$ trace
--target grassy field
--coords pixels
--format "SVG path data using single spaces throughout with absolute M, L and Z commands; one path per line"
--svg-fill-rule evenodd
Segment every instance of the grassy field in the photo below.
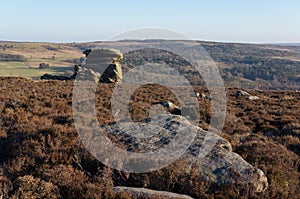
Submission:
M 70 73 L 73 69 L 73 67 L 69 67 L 65 66 L 67 67 L 54 67 L 46 69 L 42 69 L 30 68 L 18 68 L 20 67 L 12 68 L 3 67 L 5 68 L 0 67 L 0 75 L 3 76 L 15 76 L 20 77 L 31 78 L 35 79 L 40 77 L 41 76 L 46 73 L 53 74 L 58 74 L 62 75 L 65 74 L 66 71 L 70 71 Z
M 78 59 L 83 56 L 80 50 L 73 44 L 39 43 L 29 43 L 7 42 L 0 42 L 0 54 L 20 55 L 25 57 L 26 61 L 15 62 L 5 61 L 0 61 L 0 76 L 15 76 L 31 78 L 38 78 L 42 75 L 46 73 L 55 74 L 62 74 L 66 71 L 73 70 L 74 62 L 73 64 L 71 60 Z M 50 65 L 50 68 L 46 69 L 38 69 L 40 63 L 45 63 Z

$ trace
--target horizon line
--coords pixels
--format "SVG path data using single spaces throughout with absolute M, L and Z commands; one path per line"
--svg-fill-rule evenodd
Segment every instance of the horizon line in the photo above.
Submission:
M 99 40 L 79 41 L 55 41 L 47 40 L 49 41 L 43 40 L 32 41 L 24 40 L 0 40 L 0 43 L 8 42 L 15 43 L 49 43 L 64 44 L 68 44 L 75 43 L 73 44 L 80 43 L 93 43 L 108 42 L 127 41 L 156 41 L 162 40 L 171 41 L 194 41 L 199 42 L 218 43 L 238 44 L 246 44 L 265 45 L 300 45 L 300 42 L 285 42 L 287 41 L 279 42 L 260 42 L 240 41 L 228 41 L 214 40 L 194 39 L 162 39 L 155 38 L 151 39 L 132 39 L 112 40 Z

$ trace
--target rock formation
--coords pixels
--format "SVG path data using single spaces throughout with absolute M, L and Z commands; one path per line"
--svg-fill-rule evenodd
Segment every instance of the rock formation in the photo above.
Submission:
M 239 98 L 244 97 L 246 99 L 248 99 L 252 101 L 254 100 L 258 100 L 260 98 L 258 96 L 254 96 L 245 91 L 241 90 L 237 90 L 235 95 L 237 95 L 235 96 Z
M 177 115 L 181 115 L 181 111 L 182 112 L 180 108 L 171 102 L 167 101 L 164 101 L 160 102 L 153 103 L 155 106 L 155 104 L 159 104 L 163 106 L 169 113 Z
M 123 56 L 119 51 L 108 49 L 98 49 L 94 50 L 88 49 L 82 52 L 87 56 L 85 65 L 75 65 L 74 69 L 74 73 L 71 77 L 65 76 L 61 76 L 48 74 L 44 74 L 40 79 L 47 80 L 74 80 L 79 73 L 80 76 L 80 80 L 87 80 L 98 81 L 102 83 L 115 83 L 119 82 L 122 78 L 122 68 L 120 62 Z
M 90 50 L 91 49 L 84 51 L 87 57 L 86 60 L 86 64 L 83 66 L 86 68 L 92 69 L 92 70 L 101 74 L 102 74 L 100 80 L 101 83 L 115 83 L 119 82 L 122 78 L 122 68 L 120 62 L 120 61 L 123 57 L 123 56 L 119 51 L 111 49 L 100 49 Z
M 193 140 L 186 151 L 181 157 L 185 159 L 189 164 L 185 166 L 189 169 L 190 165 L 197 164 L 201 171 L 202 178 L 206 181 L 219 186 L 227 185 L 232 186 L 242 186 L 251 192 L 262 192 L 267 188 L 268 184 L 267 179 L 263 172 L 249 164 L 240 156 L 232 151 L 232 147 L 228 141 L 214 133 L 206 131 L 192 124 L 185 118 L 181 116 L 168 114 L 160 114 L 146 119 L 135 124 L 127 122 L 120 122 L 105 126 L 102 127 L 109 137 L 113 137 L 116 142 L 124 146 L 126 150 L 132 152 L 143 153 L 154 152 L 164 146 L 173 141 L 174 136 L 180 135 L 189 136 L 191 132 L 196 132 Z M 91 141 L 98 139 L 99 133 L 94 132 L 87 139 Z M 93 144 L 93 150 L 100 151 L 103 145 L 99 146 Z M 184 142 L 183 138 L 178 138 L 176 141 L 180 143 Z M 202 151 L 207 153 L 206 157 L 201 157 Z M 171 153 L 164 157 L 173 157 Z M 116 160 L 124 157 L 114 157 Z M 132 162 L 123 163 L 123 166 Z M 213 140 L 217 140 L 211 144 Z M 147 167 L 149 165 L 142 165 Z

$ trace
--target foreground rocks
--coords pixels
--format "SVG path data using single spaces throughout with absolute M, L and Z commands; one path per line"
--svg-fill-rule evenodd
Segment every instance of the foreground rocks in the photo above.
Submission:
M 250 192 L 263 192 L 268 186 L 267 178 L 261 170 L 254 167 L 248 163 L 240 156 L 232 151 L 232 147 L 228 141 L 214 133 L 206 131 L 192 124 L 185 118 L 181 116 L 168 114 L 162 114 L 144 120 L 137 123 L 122 122 L 114 123 L 110 125 L 101 127 L 110 137 L 113 137 L 116 142 L 123 145 L 127 151 L 139 153 L 156 153 L 161 148 L 171 143 L 175 139 L 174 149 L 178 146 L 179 148 L 184 146 L 185 139 L 190 140 L 191 132 L 195 132 L 195 136 L 192 142 L 186 151 L 181 157 L 185 159 L 187 163 L 186 167 L 187 171 L 194 164 L 198 164 L 201 171 L 202 179 L 218 186 L 236 186 L 245 188 Z M 119 169 L 126 169 L 135 164 L 136 170 L 155 167 L 155 155 L 148 158 L 153 158 L 152 164 L 142 164 L 139 162 L 135 163 L 132 159 L 127 160 L 122 156 L 114 157 L 114 161 L 119 165 Z M 99 132 L 92 135 L 86 135 L 82 137 L 85 141 L 86 146 L 92 146 L 92 153 L 103 156 L 102 151 L 106 144 L 98 145 L 92 142 L 99 139 Z M 161 161 L 168 160 L 177 155 L 171 151 L 169 154 L 164 154 L 165 160 L 156 160 L 158 165 Z M 89 132 L 86 128 L 84 131 Z M 86 143 L 90 141 L 91 143 Z

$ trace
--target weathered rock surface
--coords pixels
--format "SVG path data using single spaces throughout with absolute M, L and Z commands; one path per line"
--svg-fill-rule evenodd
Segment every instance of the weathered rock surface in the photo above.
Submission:
M 242 90 L 237 90 L 236 93 L 236 97 L 246 96 L 250 96 L 251 95 L 247 92 Z
M 151 198 L 170 199 L 192 199 L 192 197 L 186 195 L 178 194 L 170 192 L 164 191 L 157 191 L 149 189 L 143 188 L 125 187 L 114 187 L 113 190 L 115 193 L 126 192 L 131 194 L 133 198 L 146 199 Z
M 100 82 L 105 83 L 115 83 L 119 82 L 122 78 L 122 68 L 120 63 L 119 62 L 123 57 L 123 56 L 119 51 L 111 49 L 97 49 L 90 51 L 87 55 L 86 64 L 83 66 L 92 70 L 98 73 L 102 74 L 100 80 Z
M 252 101 L 257 100 L 260 98 L 258 96 L 254 96 L 245 91 L 241 90 L 237 90 L 236 93 L 236 97 L 244 97 L 244 98 Z
M 121 64 L 117 62 L 114 63 L 109 65 L 102 75 L 100 79 L 100 82 L 105 83 L 116 83 L 120 81 L 121 81 L 122 77 L 122 71 Z
M 113 138 L 116 142 L 123 145 L 127 151 L 139 153 L 154 153 L 161 148 L 164 148 L 175 140 L 174 149 L 184 146 L 186 140 L 193 138 L 190 132 L 195 132 L 195 136 L 191 143 L 187 146 L 187 149 L 181 157 L 187 160 L 190 165 L 197 163 L 201 171 L 202 178 L 210 183 L 218 185 L 242 186 L 252 192 L 263 192 L 268 186 L 267 178 L 261 170 L 255 168 L 244 160 L 242 157 L 232 151 L 232 147 L 228 141 L 214 133 L 206 131 L 192 124 L 185 118 L 181 116 L 168 114 L 160 114 L 137 123 L 119 122 L 102 127 L 109 137 Z M 100 133 L 95 133 L 86 137 L 82 137 L 82 139 L 93 141 L 98 139 Z M 92 145 L 93 150 L 97 151 L 106 146 L 101 145 L 98 150 L 96 145 Z M 164 155 L 165 158 L 172 158 L 175 154 L 170 153 Z M 115 157 L 115 162 L 121 159 L 125 157 Z M 129 161 L 121 166 L 126 168 L 126 164 L 133 164 Z M 151 167 L 151 165 L 141 165 L 145 167 Z

